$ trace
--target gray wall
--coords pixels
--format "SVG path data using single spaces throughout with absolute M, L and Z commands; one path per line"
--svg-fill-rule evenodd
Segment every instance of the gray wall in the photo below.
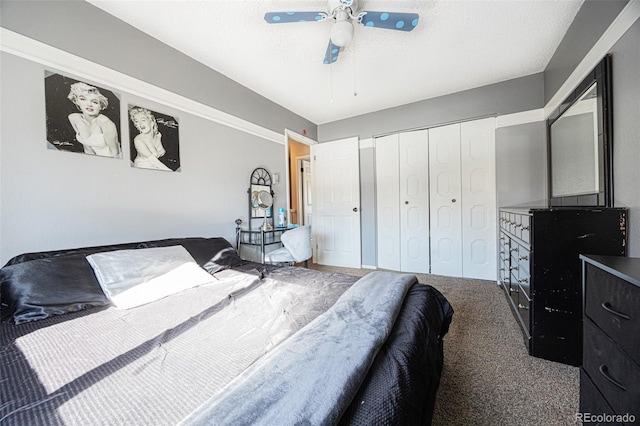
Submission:
M 127 125 L 122 127 L 124 159 L 115 159 L 47 149 L 44 110 L 44 66 L 2 52 L 2 71 L 0 77 L 2 111 L 0 174 L 1 195 L 0 214 L 0 262 L 4 263 L 12 256 L 24 252 L 183 236 L 222 236 L 234 243 L 235 218 L 247 218 L 247 192 L 250 174 L 255 167 L 261 166 L 285 176 L 284 145 L 266 141 L 231 128 L 123 93 L 121 97 L 121 110 L 129 103 L 144 106 L 179 118 L 181 171 L 176 173 L 132 168 L 129 161 Z M 286 205 L 282 183 L 274 187 L 277 207 Z
M 640 182 L 640 49 L 640 21 L 639 19 L 615 45 L 611 50 L 613 75 L 613 107 L 614 121 L 613 125 L 614 201 L 616 206 L 629 208 L 629 238 L 628 255 L 634 257 L 640 257 L 640 191 L 638 183 Z
M 0 180 L 0 263 L 19 252 L 173 236 L 199 235 L 232 237 L 235 217 L 246 217 L 246 181 L 253 167 L 264 166 L 275 172 L 284 173 L 284 147 L 156 104 L 158 111 L 173 113 L 181 118 L 181 154 L 184 171 L 174 174 L 129 168 L 127 153 L 122 161 L 46 150 L 44 138 L 43 66 L 3 53 L 0 66 L 1 101 Z M 83 1 L 20 2 L 3 0 L 0 4 L 0 24 L 4 27 L 278 132 L 286 128 L 326 141 L 356 135 L 360 138 L 487 116 L 531 110 L 543 107 L 616 16 L 627 1 L 586 1 L 545 72 L 538 74 L 318 126 L 286 110 Z M 615 203 L 631 209 L 629 255 L 640 256 L 640 191 L 636 190 L 640 175 L 640 135 L 639 22 L 613 47 Z M 546 196 L 546 145 L 543 122 L 498 129 L 496 136 L 499 204 L 533 203 Z M 361 173 L 363 193 L 363 229 L 375 223 L 375 202 L 369 191 L 374 186 L 373 149 L 361 150 Z M 375 253 L 365 241 L 375 241 L 367 231 L 363 231 L 363 265 L 376 265 Z M 89 42 L 78 34 L 97 34 Z M 276 198 L 277 207 L 285 202 Z
M 308 137 L 315 139 L 317 134 L 316 125 L 183 54 L 83 0 L 19 1 L 1 0 L 0 5 L 0 25 L 10 30 L 142 80 L 277 132 L 284 133 L 285 127 L 303 135 L 305 129 Z
M 547 144 L 540 142 L 546 139 L 546 126 L 544 122 L 532 123 L 500 128 L 496 129 L 496 165 L 497 185 L 497 206 L 535 205 L 545 206 L 547 202 L 547 171 L 545 159 L 547 158 Z
M 234 242 L 235 218 L 247 218 L 247 190 L 251 171 L 259 165 L 284 177 L 285 169 L 284 146 L 171 108 L 166 105 L 152 103 L 121 92 L 121 106 L 131 102 L 178 117 L 180 121 L 180 149 L 182 172 L 173 173 L 131 168 L 129 162 L 127 125 L 121 126 L 124 158 L 118 160 L 46 149 L 44 94 L 44 71 L 58 71 L 2 51 L 0 59 L 0 122 L 0 263 L 21 252 L 35 251 L 179 236 L 222 236 Z M 285 128 L 316 137 L 316 125 L 283 108 L 83 1 L 4 1 L 0 3 L 0 23 L 2 27 L 50 45 L 275 131 L 283 134 Z M 275 208 L 286 205 L 283 182 L 274 188 L 276 193 Z
M 367 114 L 318 126 L 318 141 L 323 142 L 358 135 L 361 139 L 378 135 L 412 129 L 433 127 L 439 125 L 489 116 L 501 115 L 543 108 L 543 73 L 524 77 L 464 91 Z
M 636 21 L 609 51 L 612 55 L 613 107 L 613 150 L 614 184 L 614 203 L 616 207 L 625 207 L 629 209 L 628 256 L 640 257 L 640 192 L 637 187 L 640 179 L 640 91 L 640 21 Z M 575 19 L 545 71 L 545 99 L 550 99 L 606 29 L 628 2 L 624 1 L 586 1 Z
M 628 0 L 586 0 L 582 6 L 544 71 L 544 92 L 545 104 L 551 99 L 593 46 L 603 34 L 628 2 Z

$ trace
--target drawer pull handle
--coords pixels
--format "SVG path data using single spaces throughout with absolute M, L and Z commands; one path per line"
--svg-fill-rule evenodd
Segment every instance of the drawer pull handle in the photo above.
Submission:
M 619 388 L 624 391 L 626 391 L 626 387 L 622 384 L 616 380 L 611 377 L 608 373 L 608 369 L 606 365 L 602 364 L 599 368 L 600 373 L 610 382 Z
M 601 305 L 603 309 L 604 309 L 608 312 L 617 316 L 623 319 L 627 320 L 631 319 L 625 314 L 617 311 L 612 308 L 611 309 L 611 304 L 608 302 L 603 302 Z

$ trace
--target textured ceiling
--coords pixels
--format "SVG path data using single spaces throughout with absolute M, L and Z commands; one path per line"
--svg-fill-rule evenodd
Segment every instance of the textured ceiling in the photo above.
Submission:
M 419 13 L 421 21 L 412 32 L 394 31 L 356 25 L 354 40 L 340 54 L 339 61 L 330 66 L 322 63 L 329 38 L 331 21 L 268 25 L 263 18 L 268 11 L 326 11 L 327 1 L 305 0 L 221 0 L 147 1 L 89 0 L 89 2 L 243 85 L 317 124 L 321 124 L 378 110 L 536 73 L 543 71 L 584 0 L 511 0 L 491 1 L 479 0 L 393 1 L 359 0 L 359 10 Z

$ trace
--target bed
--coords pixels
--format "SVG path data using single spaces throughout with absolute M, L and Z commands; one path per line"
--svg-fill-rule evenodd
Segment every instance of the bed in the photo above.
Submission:
M 183 238 L 24 254 L 14 257 L 0 271 L 2 298 L 2 324 L 0 357 L 0 423 L 4 425 L 89 425 L 338 424 L 351 425 L 430 424 L 443 364 L 443 342 L 454 313 L 446 298 L 433 287 L 417 283 L 415 276 L 378 271 L 359 277 L 295 267 L 280 267 L 243 261 L 227 241 L 221 238 Z

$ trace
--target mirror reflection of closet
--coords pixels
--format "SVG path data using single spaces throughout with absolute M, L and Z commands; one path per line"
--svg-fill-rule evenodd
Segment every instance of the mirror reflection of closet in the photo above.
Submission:
M 272 189 L 272 181 L 271 174 L 265 168 L 259 167 L 252 172 L 250 180 L 250 186 L 248 190 L 249 226 L 250 231 L 253 227 L 252 223 L 254 219 L 259 219 L 263 220 L 262 229 L 268 230 L 273 226 L 269 222 L 269 218 L 273 223 L 273 201 L 274 193 Z

